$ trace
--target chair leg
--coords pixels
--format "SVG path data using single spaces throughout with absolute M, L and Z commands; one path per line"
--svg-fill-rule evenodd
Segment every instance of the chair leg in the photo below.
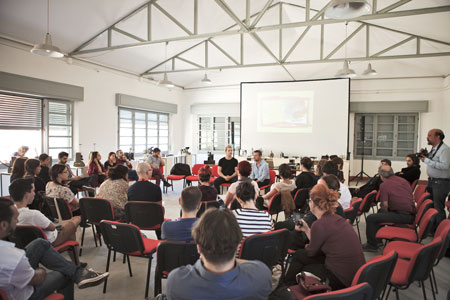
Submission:
M 426 294 L 424 283 L 423 281 L 421 282 L 423 294 L 424 298 L 422 298 L 426 300 L 427 299 Z
M 109 270 L 110 261 L 111 253 L 111 249 L 108 249 L 108 255 L 107 259 L 106 272 L 110 271 Z M 106 293 L 107 282 L 108 278 L 106 278 L 104 282 L 103 293 Z
M 81 239 L 81 243 L 79 252 L 79 256 L 82 256 L 82 249 L 84 242 L 84 238 L 86 227 L 83 227 L 83 229 Z
M 155 269 L 154 282 L 154 297 L 156 297 L 159 293 L 159 285 L 161 282 L 161 281 L 158 270 L 158 266 L 157 265 Z
M 359 225 L 359 220 L 356 220 L 356 225 L 358 233 L 358 236 L 361 244 L 362 240 L 361 242 L 361 237 Z
M 116 260 L 116 251 L 114 251 L 113 258 L 113 262 L 117 261 Z
M 134 276 L 132 275 L 132 271 L 130 261 L 129 255 L 126 255 L 126 259 L 127 259 L 128 266 L 130 277 Z
M 400 299 L 399 296 L 399 292 L 397 286 L 395 289 L 396 295 L 396 299 L 399 300 Z
M 432 290 L 433 300 L 436 300 L 435 291 L 433 281 L 431 276 L 428 278 L 430 279 L 431 289 Z
M 431 275 L 433 279 L 432 285 L 434 282 L 435 291 L 437 295 L 438 293 L 438 288 L 436 279 L 434 271 L 434 268 L 432 268 L 431 271 Z
M 123 264 L 125 264 L 126 260 L 126 254 L 123 254 Z
M 389 286 L 385 300 L 386 299 L 388 299 L 391 289 L 392 289 L 392 285 L 389 285 Z
M 91 224 L 93 235 L 94 237 L 95 247 L 98 247 L 96 233 L 94 226 L 94 224 Z
M 149 284 L 150 277 L 151 265 L 152 260 L 153 256 L 154 255 L 150 255 L 148 259 L 149 259 L 148 264 L 147 274 L 146 283 L 145 297 L 146 299 L 148 298 Z

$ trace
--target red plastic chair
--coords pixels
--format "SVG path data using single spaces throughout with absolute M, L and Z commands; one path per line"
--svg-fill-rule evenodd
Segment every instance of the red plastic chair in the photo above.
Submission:
M 299 285 L 288 287 L 291 291 L 296 297 L 297 299 L 310 300 L 372 300 L 372 288 L 368 283 L 364 282 L 354 286 L 339 290 L 305 297 L 306 296 L 305 292 L 301 289 Z
M 281 193 L 276 193 L 278 194 L 273 195 L 269 202 L 269 204 L 267 210 L 266 210 L 271 216 L 273 219 L 273 215 L 276 215 L 275 222 L 277 222 L 279 213 L 284 211 L 283 210 L 281 204 Z
M 419 179 L 414 180 L 411 184 L 411 190 L 414 191 L 415 191 L 415 189 L 418 183 Z
M 276 177 L 276 172 L 273 170 L 269 170 L 270 179 L 269 180 L 269 184 L 264 186 L 262 186 L 260 187 L 260 191 L 265 189 L 270 188 L 271 185 L 275 183 Z
M 44 300 L 64 300 L 64 296 L 62 294 L 58 293 L 53 293 L 44 298 Z M 1 288 L 0 291 L 0 299 L 4 300 L 8 300 L 8 299 L 5 293 Z
M 419 184 L 414 191 L 413 195 L 415 200 L 416 200 L 417 203 L 417 201 L 422 195 L 422 194 L 426 192 L 426 185 L 421 185 Z
M 186 177 L 185 180 L 191 182 L 195 181 L 199 181 L 198 173 L 199 173 L 200 168 L 201 168 L 206 165 L 204 164 L 195 164 L 192 168 L 192 175 Z
M 429 199 L 425 200 L 427 201 L 422 202 L 420 206 L 417 206 L 417 211 L 415 217 L 415 219 L 412 224 L 405 224 L 388 222 L 382 223 L 379 225 L 385 226 L 406 227 L 406 228 L 417 229 L 418 226 L 423 216 L 426 212 L 429 209 L 433 207 L 433 201 Z
M 416 200 L 415 198 L 416 202 L 416 207 L 419 208 L 426 199 L 431 199 L 431 194 L 427 192 L 425 192 Z

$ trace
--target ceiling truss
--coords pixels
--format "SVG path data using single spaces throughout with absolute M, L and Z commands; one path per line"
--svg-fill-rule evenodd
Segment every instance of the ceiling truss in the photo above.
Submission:
M 198 33 L 198 0 L 193 0 L 193 32 L 186 26 L 157 3 L 157 0 L 151 0 L 142 5 L 84 43 L 71 52 L 71 56 L 128 48 L 140 47 L 153 44 L 178 42 L 176 41 L 203 39 L 203 41 L 195 44 L 151 67 L 140 75 L 145 76 L 150 76 L 154 74 L 195 71 L 218 69 L 230 69 L 251 67 L 280 66 L 294 79 L 285 66 L 287 65 L 340 62 L 346 58 L 332 58 L 335 54 L 351 40 L 361 30 L 366 30 L 366 36 L 365 55 L 347 58 L 352 61 L 380 60 L 444 56 L 449 56 L 450 52 L 423 53 L 421 47 L 421 41 L 429 41 L 450 47 L 448 42 L 428 38 L 377 25 L 367 23 L 366 21 L 450 11 L 450 6 L 446 6 L 398 11 L 393 12 L 393 10 L 411 1 L 412 0 L 400 0 L 381 10 L 377 10 L 377 1 L 373 0 L 372 13 L 349 21 L 358 22 L 360 25 L 329 53 L 324 54 L 324 34 L 327 24 L 345 23 L 345 20 L 324 19 L 324 13 L 329 4 L 319 10 L 311 9 L 310 0 L 306 0 L 306 5 L 302 6 L 280 2 L 273 4 L 273 0 L 267 0 L 263 8 L 254 14 L 250 15 L 250 0 L 246 0 L 246 11 L 245 18 L 241 21 L 224 0 L 215 0 L 216 4 L 236 23 L 218 32 Z M 308 32 L 314 26 L 320 26 L 320 48 L 319 59 L 293 61 L 288 59 L 300 44 Z M 166 39 L 152 40 L 152 26 L 151 9 L 157 9 L 183 31 L 184 35 Z M 397 43 L 375 53 L 370 53 L 371 36 L 370 28 L 377 28 L 405 35 L 405 39 Z M 244 35 L 248 35 L 268 53 L 272 61 L 265 63 L 249 64 L 244 61 Z M 132 17 L 143 10 L 147 10 L 147 40 L 117 27 L 119 23 Z M 240 35 L 239 51 L 240 59 L 235 58 L 222 48 L 214 41 L 215 37 L 225 36 Z M 305 22 L 284 23 L 282 10 L 285 5 L 305 9 Z M 279 31 L 279 52 L 274 54 L 257 33 L 266 31 Z M 301 28 L 305 28 L 283 57 L 283 30 L 289 28 Z M 232 64 L 220 66 L 209 66 L 208 47 L 214 47 L 230 60 Z M 268 10 L 279 9 L 279 15 L 278 25 L 258 26 L 258 24 Z M 203 56 L 204 54 L 203 65 L 180 56 L 197 47 L 204 47 Z M 416 41 L 416 53 L 388 55 L 386 53 L 411 41 Z M 128 37 L 136 41 L 135 43 L 113 45 L 112 35 L 113 31 Z M 87 48 L 91 43 L 107 32 L 107 41 L 105 47 Z M 177 60 L 189 64 L 193 68 L 177 68 Z M 158 67 L 171 62 L 171 68 L 166 70 L 158 70 Z

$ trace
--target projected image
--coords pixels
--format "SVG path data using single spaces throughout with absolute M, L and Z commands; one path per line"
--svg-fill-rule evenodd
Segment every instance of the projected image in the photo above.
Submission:
M 314 91 L 285 91 L 287 92 L 258 93 L 258 97 L 257 128 L 257 132 L 287 132 L 292 133 L 303 132 L 301 133 L 312 132 L 313 116 L 313 105 Z

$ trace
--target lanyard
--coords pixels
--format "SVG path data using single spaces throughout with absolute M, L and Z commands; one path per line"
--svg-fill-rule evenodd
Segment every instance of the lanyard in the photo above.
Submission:
M 435 157 L 435 156 L 438 151 L 442 145 L 443 143 L 443 141 L 441 141 L 441 142 L 433 153 L 431 157 L 428 158 L 431 160 Z

